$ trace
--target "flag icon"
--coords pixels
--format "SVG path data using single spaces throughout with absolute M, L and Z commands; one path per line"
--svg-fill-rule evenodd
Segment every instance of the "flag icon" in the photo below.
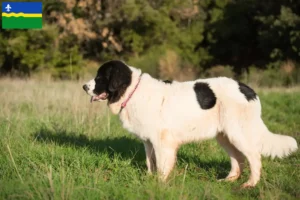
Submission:
M 42 2 L 2 2 L 2 28 L 5 29 L 38 29 L 42 28 Z

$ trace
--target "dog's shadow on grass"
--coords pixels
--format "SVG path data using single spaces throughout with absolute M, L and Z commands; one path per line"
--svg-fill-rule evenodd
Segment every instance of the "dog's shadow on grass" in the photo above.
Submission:
M 213 158 L 208 160 L 200 159 L 199 157 L 192 155 L 186 155 L 182 153 L 179 153 L 177 158 L 182 160 L 179 162 L 182 162 L 184 166 L 185 165 L 189 163 L 195 163 L 197 167 L 198 168 L 194 170 L 203 170 L 209 173 L 211 173 L 215 175 L 215 178 L 220 179 L 221 179 L 225 178 L 228 173 L 229 173 L 231 165 L 229 160 L 226 160 L 222 159 L 222 160 L 215 158 L 216 159 Z
M 145 152 L 143 144 L 136 139 L 133 139 L 125 136 L 121 137 L 110 138 L 96 139 L 90 139 L 85 135 L 82 134 L 80 135 L 64 130 L 55 130 L 44 128 L 40 128 L 33 136 L 36 141 L 44 143 L 53 143 L 57 145 L 64 146 L 71 146 L 71 147 L 88 149 L 90 152 L 95 153 L 107 152 L 112 160 L 113 158 L 114 160 L 115 154 L 119 154 L 123 160 L 130 159 L 132 164 L 141 168 L 145 170 L 146 168 L 146 159 Z M 207 161 L 199 160 L 199 158 L 192 155 L 186 156 L 185 154 L 179 153 L 178 156 L 178 162 L 191 162 L 195 163 L 198 167 L 208 171 L 212 170 L 216 170 L 217 178 L 224 178 L 224 177 L 230 168 L 230 163 L 226 161 L 214 160 Z
M 80 135 L 64 130 L 56 130 L 54 131 L 50 129 L 45 128 L 41 128 L 40 130 L 36 132 L 33 136 L 36 141 L 44 143 L 53 143 L 62 146 L 69 146 L 77 148 L 83 148 L 88 150 L 93 153 L 107 152 L 112 160 L 115 154 L 120 154 L 122 159 L 131 159 L 133 164 L 138 165 L 142 165 L 142 167 L 146 167 L 145 164 L 145 154 L 144 147 L 142 143 L 134 139 L 127 137 L 117 137 L 98 139 L 89 139 L 86 135 L 80 134 Z

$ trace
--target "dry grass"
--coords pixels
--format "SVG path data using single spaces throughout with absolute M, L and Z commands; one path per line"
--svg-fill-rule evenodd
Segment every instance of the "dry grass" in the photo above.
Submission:
M 26 120 L 28 117 L 28 113 L 23 111 L 25 110 L 29 111 L 38 118 L 42 120 L 48 118 L 59 117 L 61 121 L 66 121 L 71 117 L 79 127 L 84 124 L 89 124 L 92 126 L 91 122 L 95 120 L 101 121 L 104 116 L 106 118 L 107 108 L 105 103 L 94 103 L 90 106 L 89 96 L 86 95 L 82 88 L 83 82 L 67 81 L 62 82 L 62 81 L 55 82 L 50 80 L 46 81 L 11 79 L 0 79 L 0 92 L 1 106 L 0 111 L 2 116 L 6 116 L 8 119 L 14 116 L 19 120 Z
M 300 86 L 295 86 L 293 87 L 274 87 L 270 88 L 262 87 L 254 87 L 255 90 L 259 92 L 266 93 L 274 92 L 281 93 L 291 93 L 300 92 Z
M 89 106 L 89 98 L 82 89 L 83 81 L 50 81 L 52 80 L 44 81 L 31 80 L 11 79 L 0 79 L 0 85 L 5 87 L 1 87 L 1 98 L 2 108 L 8 109 L 9 104 L 19 104 L 19 102 L 24 102 L 33 103 L 38 112 L 44 112 L 48 110 L 51 105 L 55 105 L 55 109 L 58 111 L 66 106 L 70 108 L 71 112 L 75 115 L 81 114 L 78 112 L 85 112 L 89 109 L 91 110 L 88 112 L 94 114 L 95 110 L 100 111 L 104 109 L 104 104 L 97 104 L 93 105 L 95 109 L 93 109 Z

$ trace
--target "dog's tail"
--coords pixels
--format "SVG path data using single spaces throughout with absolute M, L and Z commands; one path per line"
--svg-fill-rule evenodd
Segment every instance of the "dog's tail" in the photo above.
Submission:
M 262 136 L 260 142 L 260 151 L 263 156 L 270 156 L 273 158 L 277 157 L 280 158 L 287 156 L 298 149 L 297 143 L 295 139 L 292 137 L 284 135 L 276 134 L 275 134 L 271 132 L 266 128 L 263 135 Z

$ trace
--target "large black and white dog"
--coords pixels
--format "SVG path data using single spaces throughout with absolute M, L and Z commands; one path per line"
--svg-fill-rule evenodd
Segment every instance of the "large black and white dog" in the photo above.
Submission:
M 298 149 L 296 140 L 292 137 L 271 133 L 265 125 L 261 118 L 261 106 L 259 98 L 253 90 L 244 84 L 225 77 L 202 79 L 186 82 L 164 82 L 153 78 L 139 69 L 129 66 L 120 61 L 110 61 L 105 63 L 99 68 L 96 78 L 89 81 L 82 87 L 91 97 L 91 101 L 108 101 L 108 105 L 113 113 L 119 115 L 124 127 L 143 141 L 145 147 L 147 167 L 150 173 L 157 169 L 162 179 L 166 180 L 176 161 L 176 154 L 180 145 L 190 142 L 216 138 L 218 142 L 229 154 L 231 161 L 231 170 L 225 180 L 232 181 L 237 180 L 243 171 L 245 157 L 249 162 L 251 172 L 249 180 L 242 187 L 248 187 L 255 186 L 260 179 L 261 169 L 261 155 L 281 158 Z

